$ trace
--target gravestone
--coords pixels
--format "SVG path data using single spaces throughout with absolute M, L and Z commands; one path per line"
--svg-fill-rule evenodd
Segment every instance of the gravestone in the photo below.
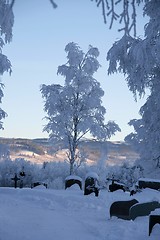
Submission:
M 130 214 L 130 219 L 134 220 L 136 217 L 143 216 L 148 216 L 151 212 L 152 211 L 153 211 L 158 208 L 160 208 L 160 203 L 156 201 L 151 201 L 153 202 L 139 203 L 138 203 L 131 207 L 130 209 L 129 216 Z
M 25 177 L 25 175 L 26 175 L 24 171 L 21 171 L 20 174 L 21 177 Z
M 47 188 L 47 184 L 45 183 L 37 182 L 35 182 L 31 184 L 31 188 L 34 188 L 38 186 L 43 186 Z
M 150 215 L 149 218 L 149 237 L 155 224 L 158 224 L 156 223 L 160 224 L 160 215 Z
M 112 192 L 117 191 L 115 190 L 120 190 L 120 189 L 124 191 L 125 193 L 125 185 L 123 184 L 121 184 L 117 182 L 112 181 L 112 184 L 109 185 L 109 191 Z
M 19 177 L 18 179 L 16 172 L 14 178 L 12 178 L 10 179 L 14 181 L 14 187 L 17 188 L 17 183 L 20 179 Z
M 75 184 L 77 184 L 80 188 L 82 191 L 82 179 L 80 177 L 73 175 L 68 176 L 65 180 L 65 189 L 69 188 L 70 187 Z
M 125 201 L 119 201 L 113 202 L 110 208 L 110 217 L 115 216 L 122 219 L 129 220 L 130 220 L 130 216 L 129 213 L 130 207 L 131 207 L 137 203 L 139 202 L 135 199 L 131 199 L 133 200 Z
M 23 182 L 24 178 L 26 175 L 24 171 L 23 170 L 19 173 L 20 177 L 20 188 L 23 188 Z
M 140 189 L 145 188 L 149 188 L 153 189 L 158 190 L 160 189 L 160 180 L 152 179 L 144 178 L 140 178 L 138 181 L 138 186 Z
M 85 180 L 84 193 L 84 195 L 88 195 L 92 193 L 95 193 L 95 196 L 98 197 L 99 193 L 98 179 L 98 175 L 95 173 L 88 173 Z

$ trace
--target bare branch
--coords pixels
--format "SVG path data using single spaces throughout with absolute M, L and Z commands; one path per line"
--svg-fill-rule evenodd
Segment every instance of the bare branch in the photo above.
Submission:
M 119 23 L 123 25 L 122 26 L 118 31 L 122 31 L 122 30 L 128 35 L 133 31 L 134 38 L 136 35 L 136 4 L 138 5 L 144 1 L 142 0 L 99 0 L 90 0 L 95 2 L 98 8 L 101 4 L 102 10 L 102 14 L 105 25 L 107 22 L 107 18 L 108 16 L 110 18 L 109 22 L 110 21 L 109 29 L 111 29 L 113 25 L 113 23 L 119 19 Z M 122 11 L 120 12 L 117 11 L 120 9 L 119 7 L 121 3 L 122 6 Z
M 58 7 L 56 3 L 52 0 L 49 0 L 51 3 L 53 7 L 53 8 L 57 8 Z
M 133 26 L 134 36 L 136 36 L 136 13 L 135 0 L 132 0 L 132 3 L 131 3 L 133 11 L 132 16 L 132 23 L 129 30 L 130 32 Z
M 111 1 L 111 8 L 109 12 L 108 11 L 107 16 L 111 15 L 111 20 L 109 28 L 111 29 L 113 24 L 114 20 L 117 20 L 119 17 L 119 15 L 115 13 L 114 6 L 114 1 Z
M 102 13 L 105 25 L 107 22 L 107 18 L 106 20 L 107 12 L 109 9 L 109 5 L 107 0 L 96 0 L 94 1 L 98 4 L 96 4 L 98 8 L 101 4 L 102 6 Z M 95 0 L 90 0 L 93 1 Z
M 14 8 L 13 7 L 15 3 L 15 0 L 12 0 L 11 5 L 10 3 L 10 8 Z

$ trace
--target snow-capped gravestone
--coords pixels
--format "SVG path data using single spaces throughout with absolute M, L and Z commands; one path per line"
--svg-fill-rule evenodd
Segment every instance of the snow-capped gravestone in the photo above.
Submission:
M 31 188 L 47 188 L 47 184 L 42 182 L 35 182 L 31 184 Z
M 156 224 L 160 224 L 160 209 L 156 209 L 149 217 L 149 237 L 151 233 L 153 228 Z
M 158 190 L 160 189 L 160 180 L 158 179 L 154 179 L 144 178 L 140 178 L 138 181 L 138 186 L 140 189 L 145 188 L 149 188 L 153 189 Z
M 76 186 L 77 184 L 82 191 L 82 180 L 79 176 L 73 175 L 69 175 L 71 176 L 66 177 L 65 182 L 65 189 L 66 189 L 76 184 Z
M 95 196 L 98 196 L 99 194 L 99 187 L 98 182 L 99 178 L 97 174 L 98 173 L 93 172 L 89 172 L 86 176 L 85 181 L 84 191 L 84 195 L 88 195 L 92 193 L 95 193 Z
M 109 186 L 109 191 L 112 192 L 117 191 L 115 190 L 120 190 L 120 189 L 124 191 L 125 193 L 126 188 L 124 184 L 122 183 L 117 182 L 113 181 L 112 182 Z

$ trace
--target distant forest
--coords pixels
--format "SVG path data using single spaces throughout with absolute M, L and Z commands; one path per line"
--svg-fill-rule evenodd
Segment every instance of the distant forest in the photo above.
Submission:
M 10 151 L 16 152 L 21 150 L 25 150 L 33 152 L 40 155 L 44 155 L 46 151 L 47 149 L 48 151 L 48 140 L 46 139 L 31 139 L 13 138 L 0 138 L 0 144 L 7 145 L 9 146 Z

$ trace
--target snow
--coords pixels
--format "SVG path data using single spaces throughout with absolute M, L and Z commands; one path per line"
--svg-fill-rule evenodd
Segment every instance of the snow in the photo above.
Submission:
M 89 177 L 93 178 L 98 180 L 99 178 L 98 174 L 94 172 L 91 172 L 91 171 L 87 173 L 85 178 L 87 179 Z
M 66 177 L 65 180 L 70 180 L 74 179 L 75 180 L 80 180 L 78 181 L 82 182 L 82 178 L 81 178 L 78 176 L 74 175 L 70 175 Z
M 160 183 L 160 180 L 159 179 L 147 178 L 139 178 L 139 181 L 152 182 Z
M 160 215 L 160 209 L 158 208 L 153 211 L 155 212 L 151 212 L 151 214 Z
M 156 199 L 160 201 L 160 192 L 156 191 L 157 190 L 146 189 L 139 193 L 138 193 L 131 197 L 129 193 L 119 190 L 112 193 L 105 190 L 100 191 L 99 197 L 95 197 L 94 194 L 84 196 L 83 191 L 73 188 L 69 190 L 63 190 L 43 189 L 39 188 L 33 189 L 26 188 L 22 189 L 6 188 L 0 188 L 0 239 L 3 240 L 33 240 L 45 240 L 43 239 L 54 240 L 80 240 L 84 239 L 91 240 L 117 240 L 121 239 L 126 240 L 148 240 L 160 240 L 160 224 L 155 225 L 150 236 L 148 234 L 149 216 L 138 217 L 133 221 L 124 220 L 113 217 L 110 220 L 109 210 L 112 203 L 118 200 L 128 200 L 135 198 L 139 201 L 151 201 Z

